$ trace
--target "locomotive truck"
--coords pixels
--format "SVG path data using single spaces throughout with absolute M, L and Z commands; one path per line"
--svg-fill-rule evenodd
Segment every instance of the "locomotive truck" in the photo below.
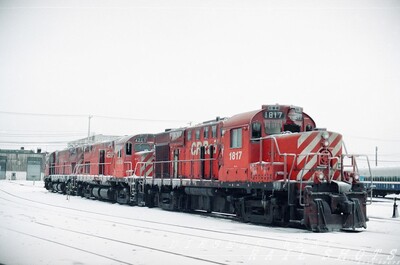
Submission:
M 224 213 L 234 215 L 241 221 L 261 224 L 300 227 L 319 232 L 366 228 L 367 217 L 366 213 L 367 191 L 359 180 L 356 156 L 344 153 L 342 134 L 317 128 L 314 121 L 300 106 L 276 105 L 263 105 L 260 109 L 235 115 L 229 118 L 218 118 L 193 126 L 166 130 L 157 134 L 144 134 L 123 138 L 105 143 L 87 145 L 70 150 L 64 150 L 51 154 L 48 166 L 48 174 L 45 179 L 45 187 L 49 190 L 139 206 L 158 207 L 168 210 L 190 212 L 199 211 Z M 65 171 L 65 166 L 71 167 L 70 171 Z

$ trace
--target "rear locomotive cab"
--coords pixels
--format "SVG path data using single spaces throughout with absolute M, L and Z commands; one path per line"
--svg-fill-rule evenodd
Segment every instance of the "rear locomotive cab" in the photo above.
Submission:
M 366 192 L 355 176 L 349 180 L 348 175 L 357 176 L 356 167 L 353 157 L 349 160 L 354 164 L 344 165 L 342 150 L 342 136 L 337 133 L 317 129 L 314 121 L 298 107 L 279 105 L 266 105 L 260 110 L 236 115 L 225 122 L 222 131 L 223 137 L 222 141 L 224 149 L 223 158 L 223 164 L 220 170 L 220 181 L 241 183 L 251 188 L 251 194 L 239 200 L 239 214 L 245 220 L 256 222 L 286 224 L 305 226 L 314 231 L 328 231 L 342 229 L 366 228 Z M 346 165 L 351 168 L 351 172 L 343 170 Z
M 137 162 L 143 162 L 136 154 L 138 153 L 150 151 L 154 149 L 154 135 L 150 134 L 139 134 L 141 135 L 128 136 L 121 138 L 115 142 L 114 157 L 114 177 L 120 178 L 130 176 L 134 174 L 135 167 Z

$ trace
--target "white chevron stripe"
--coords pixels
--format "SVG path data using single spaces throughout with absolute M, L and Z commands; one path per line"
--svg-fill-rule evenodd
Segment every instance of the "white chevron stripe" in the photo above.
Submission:
M 311 135 L 315 136 L 311 143 L 305 148 L 302 151 L 298 156 L 298 164 L 299 166 L 302 162 L 311 151 L 320 143 L 321 139 L 321 133 L 316 133 L 318 134 L 311 134 L 307 136 L 311 136 Z M 300 140 L 299 138 L 298 144 L 298 148 L 300 148 Z M 307 138 L 301 141 L 302 144 L 308 137 Z
M 342 140 L 340 140 L 334 147 L 332 150 L 332 154 L 333 156 L 337 156 L 337 155 L 341 149 L 342 145 Z M 331 142 L 329 143 L 333 143 L 339 136 L 339 134 L 332 134 L 336 137 L 330 137 L 329 141 Z
M 334 157 L 338 157 L 339 153 L 342 149 L 342 139 L 341 141 L 340 139 L 336 145 L 332 150 L 332 154 Z M 334 160 L 333 165 L 332 163 L 332 168 L 336 168 L 339 162 L 339 160 Z M 335 141 L 338 136 L 339 138 L 339 134 L 336 134 L 337 137 L 334 139 Z
M 310 137 L 314 137 L 310 143 L 304 148 L 298 156 L 297 165 L 300 167 L 301 163 L 306 159 L 307 155 L 315 150 L 321 142 L 322 138 L 322 132 L 316 133 L 318 134 L 312 133 L 308 133 L 300 136 L 298 140 L 298 149 L 300 149 L 301 145 L 310 140 Z M 304 167 L 304 170 L 300 170 L 297 175 L 296 180 L 300 180 L 309 174 L 311 169 L 317 165 L 318 161 L 318 155 L 310 155 L 309 160 L 306 165 L 301 166 L 302 169 Z M 331 144 L 338 140 L 334 145 L 330 145 L 330 150 L 333 156 L 338 156 L 341 150 L 342 146 L 342 140 L 337 138 L 341 135 L 337 133 L 330 133 L 328 140 L 330 144 Z M 334 167 L 337 165 L 338 161 L 334 161 L 333 166 Z
M 299 138 L 298 141 L 298 149 L 304 142 L 305 141 L 306 141 L 308 137 L 313 133 L 311 132 L 307 133 L 303 133 Z
M 152 167 L 148 168 L 148 170 L 146 172 L 146 176 L 148 176 L 152 175 L 153 169 L 153 167 Z
M 311 169 L 316 165 L 318 157 L 317 155 L 313 155 L 311 160 L 309 160 L 307 164 L 304 167 L 304 171 L 302 170 L 299 171 L 296 178 L 297 180 L 301 180 L 301 177 L 304 177 L 310 170 Z

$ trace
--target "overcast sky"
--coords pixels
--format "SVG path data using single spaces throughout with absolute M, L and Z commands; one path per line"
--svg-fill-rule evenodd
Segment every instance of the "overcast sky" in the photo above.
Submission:
M 349 152 L 370 154 L 372 159 L 377 145 L 380 160 L 400 163 L 400 1 L 267 1 L 263 0 L 229 1 L 184 0 L 108 1 L 0 1 L 0 148 L 18 148 L 23 145 L 28 149 L 40 147 L 48 152 L 66 145 L 58 142 L 85 137 L 88 131 L 88 116 L 92 114 L 91 133 L 121 135 L 160 131 L 170 127 L 186 126 L 190 122 L 195 123 L 260 108 L 262 104 L 289 104 L 302 106 L 305 112 L 312 116 L 319 127 L 342 133 Z M 110 116 L 130 119 L 110 119 L 99 116 Z M 48 143 L 29 144 L 21 142 L 44 142 Z M 42 116 L 27 114 L 52 114 Z

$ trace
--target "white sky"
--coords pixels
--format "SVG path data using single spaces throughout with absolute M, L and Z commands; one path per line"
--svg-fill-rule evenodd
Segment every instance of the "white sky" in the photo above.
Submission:
M 18 148 L 24 145 L 27 149 L 39 147 L 49 151 L 66 145 L 44 144 L 29 145 L 18 142 L 65 141 L 87 136 L 88 115 L 123 117 L 150 121 L 92 118 L 91 132 L 121 135 L 160 131 L 170 127 L 185 126 L 190 121 L 195 123 L 260 108 L 262 104 L 290 104 L 302 106 L 305 112 L 313 117 L 318 126 L 342 133 L 350 152 L 371 154 L 371 159 L 378 145 L 379 160 L 400 162 L 400 121 L 398 117 L 400 98 L 400 1 L 277 1 L 245 0 L 207 1 L 201 0 L 91 1 L 0 1 L 0 148 Z M 6 112 L 83 115 L 79 117 L 13 115 Z

